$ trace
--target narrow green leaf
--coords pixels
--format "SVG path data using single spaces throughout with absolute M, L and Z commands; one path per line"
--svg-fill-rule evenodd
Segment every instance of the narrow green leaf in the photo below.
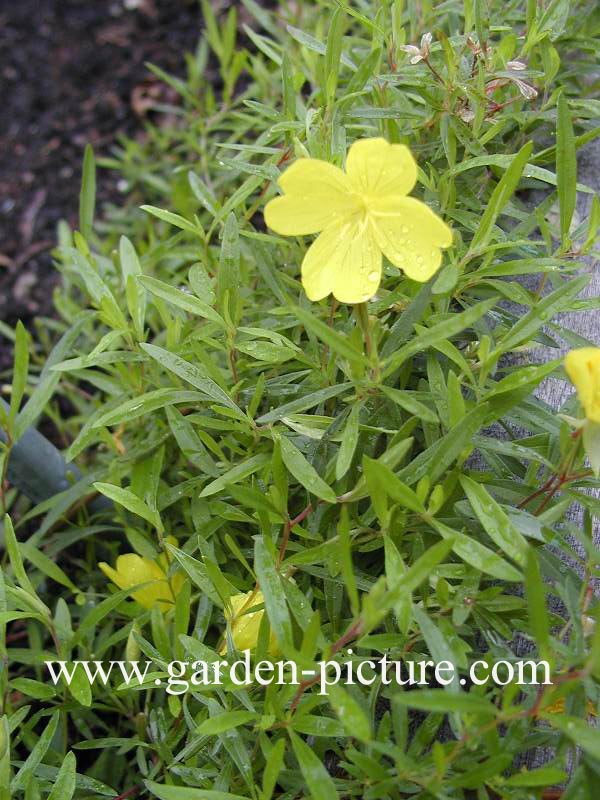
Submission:
M 490 701 L 473 693 L 450 693 L 443 690 L 433 689 L 417 690 L 419 691 L 401 692 L 394 694 L 393 702 L 399 705 L 406 706 L 424 711 L 445 713 L 452 712 L 490 715 L 495 717 L 497 710 Z
M 322 761 L 312 749 L 293 731 L 289 730 L 288 732 L 292 742 L 292 746 L 312 800 L 338 800 L 338 794 L 332 779 Z
M 452 551 L 466 563 L 478 570 L 498 579 L 513 582 L 522 582 L 523 576 L 518 570 L 490 549 L 473 538 L 451 528 L 437 520 L 431 518 L 430 523 L 445 540 L 452 541 Z
M 370 722 L 364 710 L 348 691 L 338 684 L 335 684 L 328 687 L 328 696 L 330 704 L 342 723 L 348 736 L 355 737 L 364 742 L 370 741 L 372 735 Z
M 242 725 L 249 725 L 247 724 L 257 719 L 256 713 L 247 711 L 231 711 L 218 714 L 203 721 L 196 730 L 196 734 L 200 736 L 214 736 L 233 729 Z
M 15 327 L 15 342 L 13 375 L 11 391 L 9 417 L 9 430 L 12 431 L 20 406 L 25 390 L 27 382 L 29 361 L 29 336 L 20 319 Z
M 157 800 L 245 800 L 244 796 L 224 791 L 195 788 L 169 786 L 161 785 L 149 780 L 144 780 L 144 783 L 147 788 Z
M 21 789 L 25 787 L 44 757 L 51 744 L 59 722 L 59 712 L 55 711 L 52 715 L 46 727 L 33 747 L 29 755 L 11 782 L 10 787 L 13 797 Z
M 139 346 L 162 366 L 219 403 L 237 412 L 245 418 L 242 411 L 223 389 L 206 373 L 203 367 L 192 364 L 179 356 L 155 345 L 143 343 Z
M 71 800 L 75 791 L 76 783 L 76 759 L 74 754 L 71 750 L 65 756 L 55 780 L 51 791 L 48 796 L 48 800 Z
M 491 238 L 494 224 L 517 187 L 526 164 L 531 154 L 533 146 L 532 142 L 527 142 L 513 159 L 495 188 L 483 214 L 480 222 L 469 249 L 469 254 L 473 255 L 482 251 Z
M 393 501 L 410 510 L 417 514 L 425 512 L 425 508 L 418 498 L 414 491 L 404 484 L 392 471 L 392 470 L 380 461 L 371 459 L 365 456 L 363 460 L 363 465 L 368 481 L 371 475 L 374 482 L 382 487 Z
M 129 511 L 144 519 L 157 528 L 162 528 L 160 517 L 157 511 L 152 511 L 143 500 L 139 498 L 129 490 L 110 484 L 97 482 L 93 484 L 96 490 L 116 503 L 122 506 Z
M 341 480 L 349 469 L 351 465 L 358 441 L 359 433 L 359 420 L 361 408 L 361 403 L 356 403 L 352 408 L 345 427 L 339 449 L 336 461 L 336 480 Z
M 489 493 L 483 485 L 463 475 L 460 480 L 472 507 L 487 534 L 502 551 L 523 568 L 526 561 L 529 547 L 524 537 L 511 521 L 508 516 Z
M 452 315 L 449 319 L 438 324 L 415 337 L 405 345 L 388 357 L 385 363 L 384 377 L 388 377 L 407 360 L 414 355 L 436 345 L 439 342 L 445 341 L 469 328 L 497 304 L 499 298 L 494 298 L 479 303 L 459 314 Z
M 263 593 L 265 609 L 272 630 L 279 644 L 284 647 L 292 645 L 292 626 L 284 590 L 281 583 L 282 579 L 277 570 L 273 557 L 261 537 L 255 537 L 254 544 L 254 565 L 260 588 Z
M 433 424 L 438 424 L 439 420 L 436 413 L 427 406 L 414 398 L 409 392 L 388 386 L 382 385 L 380 390 L 396 404 L 413 416 L 415 416 L 426 422 Z
M 368 366 L 368 361 L 364 354 L 355 349 L 348 341 L 347 337 L 339 333 L 322 321 L 312 313 L 295 305 L 292 310 L 296 317 L 301 321 L 305 328 L 309 330 L 318 338 L 330 347 L 332 351 L 351 362 L 358 365 Z
M 163 209 L 148 205 L 144 205 L 140 208 L 155 217 L 174 226 L 191 233 L 201 238 L 204 238 L 202 232 L 197 225 L 191 222 L 180 215 Z
M 94 219 L 96 196 L 96 171 L 94 154 L 92 146 L 88 143 L 85 148 L 84 155 L 82 173 L 82 181 L 79 202 L 79 224 L 82 235 L 87 239 L 91 236 Z
M 315 469 L 298 449 L 285 435 L 280 438 L 281 452 L 281 457 L 287 469 L 299 483 L 307 489 L 307 491 L 330 503 L 336 503 L 337 499 L 334 491 L 319 475 Z
M 183 403 L 194 405 L 198 403 L 214 399 L 203 393 L 172 388 L 164 388 L 152 391 L 124 402 L 112 410 L 101 415 L 93 424 L 93 428 L 110 426 L 131 421 L 139 417 L 161 408 L 176 404 Z
M 525 573 L 525 591 L 529 612 L 529 624 L 538 648 L 541 659 L 548 660 L 550 653 L 550 626 L 545 597 L 545 585 L 541 575 L 538 557 L 535 549 L 529 548 Z
M 563 247 L 567 247 L 569 240 L 569 232 L 576 205 L 577 167 L 575 139 L 571 117 L 566 96 L 562 91 L 558 99 L 557 114 L 556 143 L 556 165 L 557 187 L 560 216 L 560 228 Z
M 210 306 L 202 301 L 194 295 L 182 291 L 169 285 L 155 278 L 147 276 L 138 277 L 138 282 L 145 288 L 153 294 L 163 299 L 169 303 L 190 313 L 215 322 L 225 329 L 225 323 L 221 316 Z
M 228 470 L 218 478 L 208 484 L 200 493 L 200 497 L 207 497 L 217 493 L 232 484 L 239 482 L 260 469 L 271 460 L 267 453 L 260 453 L 234 466 Z
M 239 232 L 235 214 L 233 212 L 228 215 L 224 226 L 221 247 L 219 266 L 217 277 L 217 299 L 221 312 L 225 314 L 225 303 L 227 298 L 228 315 L 232 320 L 236 319 L 240 278 L 240 255 Z

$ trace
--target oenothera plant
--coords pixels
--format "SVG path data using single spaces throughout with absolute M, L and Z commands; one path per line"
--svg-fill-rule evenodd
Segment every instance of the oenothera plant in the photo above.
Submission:
M 103 165 L 120 169 L 132 202 L 94 219 L 94 157 L 85 159 L 79 232 L 61 225 L 55 258 L 64 281 L 55 298 L 59 319 L 46 326 L 35 346 L 18 336 L 11 431 L 29 418 L 20 396 L 45 386 L 42 407 L 49 432 L 84 476 L 49 501 L 33 506 L 4 482 L 6 560 L 0 595 L 3 711 L 0 774 L 14 796 L 204 798 L 339 797 L 524 797 L 567 781 L 572 797 L 583 796 L 600 759 L 600 739 L 586 717 L 598 701 L 597 550 L 592 536 L 598 486 L 581 444 L 593 418 L 596 356 L 571 355 L 565 365 L 580 394 L 573 394 L 558 411 L 535 397 L 542 380 L 564 380 L 562 343 L 575 351 L 594 345 L 553 322 L 558 312 L 596 308 L 598 299 L 582 300 L 599 217 L 596 199 L 586 221 L 574 215 L 576 196 L 592 192 L 576 175 L 575 148 L 595 137 L 593 84 L 583 81 L 597 51 L 593 17 L 579 4 L 489 4 L 411 4 L 369 1 L 332 8 L 300 2 L 272 13 L 245 0 L 252 22 L 236 45 L 236 11 L 219 22 L 205 3 L 206 33 L 183 78 L 163 75 L 182 102 L 165 124 L 149 125 L 145 142 L 127 142 Z M 178 697 L 164 691 L 169 662 L 218 661 L 248 647 L 254 662 L 276 657 L 295 661 L 308 674 L 322 658 L 353 666 L 365 660 L 452 661 L 458 674 L 449 686 L 339 685 L 323 696 L 309 677 L 298 686 L 194 686 Z M 88 684 L 84 673 L 69 685 L 50 686 L 42 659 L 150 660 L 154 666 L 142 686 Z M 510 669 L 524 651 L 549 663 L 551 686 L 519 685 Z M 505 684 L 471 685 L 468 666 L 475 661 L 504 663 Z M 111 501 L 113 510 L 94 513 L 89 504 L 97 492 Z M 208 55 L 219 67 L 222 92 L 209 83 Z M 578 761 L 569 779 L 566 771 L 578 746 Z M 532 766 L 543 748 L 544 766 Z

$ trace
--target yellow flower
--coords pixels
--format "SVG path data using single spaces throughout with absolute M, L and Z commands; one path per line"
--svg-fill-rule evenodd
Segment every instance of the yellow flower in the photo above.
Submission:
M 155 560 L 142 557 L 134 553 L 125 554 L 118 557 L 114 569 L 104 562 L 99 563 L 99 567 L 106 576 L 121 589 L 129 589 L 140 584 L 147 583 L 147 585 L 131 593 L 133 599 L 145 608 L 151 608 L 156 605 L 164 612 L 173 607 L 176 595 L 180 591 L 185 579 L 182 573 L 175 573 L 170 580 L 166 579 L 169 566 L 168 556 L 164 552 Z M 168 537 L 167 541 L 175 541 L 172 537 Z
M 600 423 L 600 348 L 586 347 L 570 351 L 565 358 L 565 369 L 570 379 L 576 388 L 587 419 L 596 423 Z
M 424 203 L 407 195 L 415 187 L 417 167 L 411 152 L 405 145 L 388 143 L 384 138 L 368 138 L 354 142 L 348 153 L 345 172 L 330 163 L 318 159 L 300 158 L 285 171 L 278 182 L 284 194 L 270 201 L 265 208 L 265 221 L 271 229 L 282 235 L 320 234 L 307 251 L 302 264 L 302 282 L 308 298 L 314 301 L 322 299 L 331 293 L 341 302 L 360 303 L 372 297 L 379 287 L 382 271 L 382 254 L 414 281 L 426 282 L 441 265 L 441 248 L 449 247 L 452 240 L 451 229 Z
M 237 594 L 229 597 L 228 604 L 225 610 L 225 617 L 230 627 L 233 643 L 237 650 L 251 650 L 255 648 L 258 640 L 260 626 L 265 610 L 252 611 L 248 613 L 248 609 L 264 604 L 264 597 L 261 590 L 252 590 L 246 593 Z M 271 631 L 269 651 L 273 655 L 277 649 L 276 639 Z M 226 652 L 227 645 L 225 641 L 220 650 L 221 655 Z
M 566 709 L 565 697 L 562 697 L 550 704 L 543 709 L 544 713 L 555 714 L 564 714 Z M 586 711 L 588 716 L 596 717 L 597 715 L 595 706 L 590 700 L 586 700 Z

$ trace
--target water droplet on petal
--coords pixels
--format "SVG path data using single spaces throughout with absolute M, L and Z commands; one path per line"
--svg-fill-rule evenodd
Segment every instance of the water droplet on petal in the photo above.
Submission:
M 374 282 L 374 281 L 378 280 L 379 276 L 378 272 L 374 270 L 375 271 L 370 272 L 368 276 L 368 280 Z

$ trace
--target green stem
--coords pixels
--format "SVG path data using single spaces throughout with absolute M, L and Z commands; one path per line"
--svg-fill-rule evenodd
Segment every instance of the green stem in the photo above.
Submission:
M 373 351 L 373 347 L 367 303 L 363 302 L 356 305 L 355 307 L 358 320 L 362 330 L 367 354 L 369 358 L 372 358 Z
M 373 336 L 372 325 L 372 321 L 369 316 L 367 303 L 363 302 L 355 306 L 357 318 L 362 329 L 365 345 L 366 352 L 371 364 L 371 379 L 377 384 L 380 379 L 380 366 L 377 348 L 377 344 Z

